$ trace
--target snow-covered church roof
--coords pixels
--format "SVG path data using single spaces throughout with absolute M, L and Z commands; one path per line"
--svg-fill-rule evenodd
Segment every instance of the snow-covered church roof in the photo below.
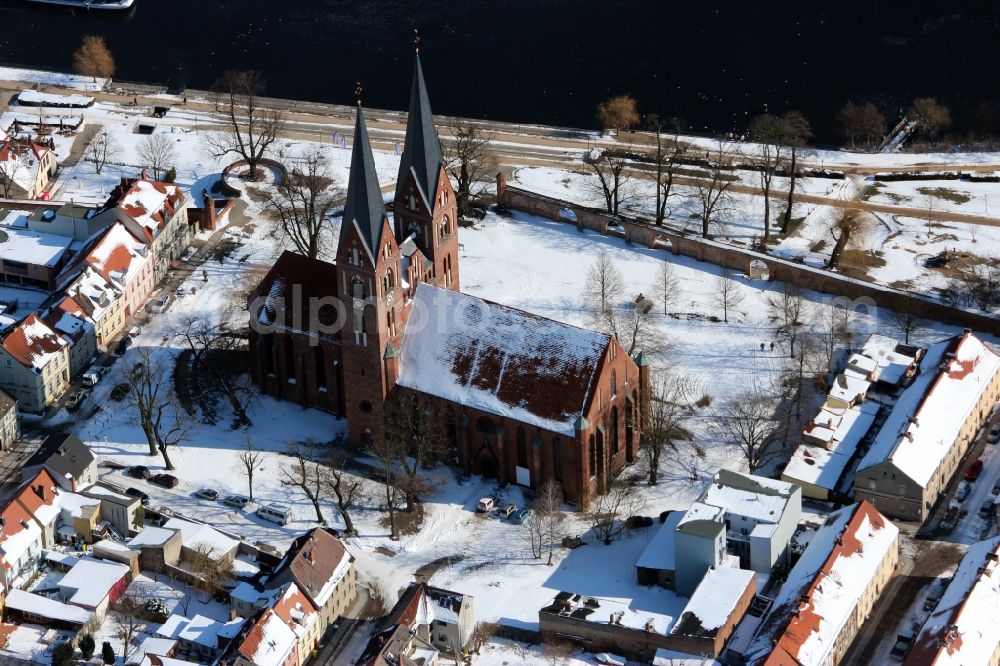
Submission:
M 587 407 L 602 357 L 610 343 L 610 336 L 565 324 L 475 297 L 421 283 L 417 288 L 402 347 L 398 385 L 500 416 L 570 436 L 575 435 L 574 421 Z

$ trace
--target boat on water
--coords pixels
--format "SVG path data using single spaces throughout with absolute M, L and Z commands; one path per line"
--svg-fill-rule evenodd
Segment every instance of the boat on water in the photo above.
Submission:
M 69 7 L 78 9 L 95 10 L 126 10 L 131 8 L 134 4 L 136 0 L 23 0 L 26 2 L 49 5 Z

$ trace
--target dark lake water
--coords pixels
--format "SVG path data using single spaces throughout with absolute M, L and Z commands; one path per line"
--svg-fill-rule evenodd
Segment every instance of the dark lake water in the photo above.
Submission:
M 694 130 L 723 131 L 743 128 L 752 114 L 798 108 L 811 117 L 820 141 L 829 142 L 832 115 L 847 99 L 874 100 L 891 118 L 915 96 L 936 96 L 952 105 L 960 128 L 978 103 L 999 98 L 1000 4 L 991 2 L 820 2 L 777 0 L 770 2 L 677 2 L 668 0 L 285 0 L 139 0 L 127 15 L 45 8 L 19 0 L 0 0 L 0 61 L 38 67 L 68 69 L 82 34 L 104 34 L 118 61 L 117 78 L 206 88 L 226 69 L 260 68 L 268 80 L 268 95 L 345 103 L 351 100 L 355 80 L 364 81 L 366 105 L 397 109 L 405 106 L 412 61 L 411 29 L 419 26 L 423 37 L 422 52 L 436 113 L 591 127 L 595 103 L 611 94 L 631 92 L 644 110 L 685 117 Z

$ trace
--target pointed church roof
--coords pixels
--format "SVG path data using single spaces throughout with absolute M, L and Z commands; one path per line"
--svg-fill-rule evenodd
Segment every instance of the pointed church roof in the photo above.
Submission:
M 354 223 L 366 245 L 370 256 L 374 257 L 379 245 L 386 213 L 376 171 L 369 137 L 361 105 L 357 110 L 352 156 L 346 200 L 343 218 L 344 226 Z
M 425 203 L 431 208 L 438 183 L 439 173 L 443 160 L 439 137 L 433 121 L 432 113 L 419 55 L 417 54 L 411 91 L 410 104 L 405 142 L 397 182 L 397 188 L 402 187 L 406 174 L 412 171 Z

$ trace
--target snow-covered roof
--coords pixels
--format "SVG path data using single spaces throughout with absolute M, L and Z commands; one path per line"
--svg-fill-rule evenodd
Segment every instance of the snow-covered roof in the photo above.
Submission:
M 874 373 L 878 367 L 878 362 L 874 359 L 859 353 L 855 353 L 848 359 L 848 367 L 853 369 L 856 371 L 868 374 Z
M 57 584 L 64 594 L 68 595 L 67 601 L 72 604 L 88 608 L 96 608 L 108 595 L 117 584 L 129 574 L 130 568 L 126 565 L 107 561 L 85 558 L 79 560 Z
M 102 233 L 93 244 L 86 256 L 85 261 L 104 278 L 119 286 L 123 286 L 129 282 L 134 275 L 141 271 L 148 257 L 144 243 L 131 234 L 121 222 L 115 222 Z
M 240 654 L 256 666 L 281 666 L 292 650 L 296 649 L 298 637 L 292 629 L 274 610 L 269 608 L 257 619 L 238 649 Z
M 871 383 L 855 374 L 848 372 L 844 372 L 837 375 L 829 392 L 829 397 L 840 400 L 848 404 L 853 404 L 859 400 L 869 390 Z
M 57 265 L 74 240 L 70 237 L 34 231 L 16 226 L 5 224 L 0 227 L 0 261 L 11 261 L 38 266 L 52 267 Z
M 134 220 L 148 231 L 151 237 L 155 237 L 167 222 L 185 202 L 184 196 L 177 186 L 138 178 L 131 182 L 129 188 L 114 204 L 120 211 Z
M 878 404 L 870 402 L 864 402 L 858 405 L 842 411 L 838 415 L 827 409 L 822 410 L 814 421 L 810 435 L 815 435 L 817 430 L 823 433 L 828 442 L 827 447 L 819 446 L 803 443 L 796 448 L 784 470 L 782 476 L 794 482 L 806 483 L 831 490 L 835 489 L 841 476 L 855 454 L 858 444 L 871 428 L 880 408 Z M 814 425 L 822 419 L 822 425 Z
M 720 666 L 720 662 L 709 657 L 700 657 L 689 654 L 657 647 L 653 661 L 653 666 Z
M 722 508 L 728 516 L 743 516 L 762 522 L 776 523 L 780 520 L 789 501 L 795 493 L 796 488 L 795 484 L 759 476 L 721 469 L 703 490 L 698 502 L 709 506 Z
M 926 621 L 916 639 L 908 658 L 916 663 L 944 666 L 958 666 L 990 663 L 1000 647 L 1000 615 L 997 611 L 1000 606 L 1000 536 L 970 545 L 957 570 L 937 605 Z
M 175 530 L 165 529 L 161 527 L 149 526 L 145 526 L 136 536 L 129 540 L 128 545 L 133 548 L 152 547 L 158 547 L 163 545 L 175 534 Z
M 889 337 L 877 333 L 871 335 L 861 350 L 861 354 L 876 361 L 877 367 L 874 380 L 898 386 L 907 371 L 915 362 L 915 357 L 899 351 L 899 342 Z
M 674 621 L 673 616 L 632 608 L 630 599 L 599 597 L 576 594 L 569 592 L 559 592 L 550 604 L 542 608 L 540 612 L 562 616 L 597 624 L 614 624 L 641 631 L 645 630 L 663 635 L 667 633 Z
M 7 593 L 4 603 L 6 609 L 20 611 L 55 620 L 84 625 L 88 623 L 93 613 L 82 608 L 19 589 L 11 589 Z
M 198 614 L 189 619 L 183 616 L 173 614 L 157 629 L 156 634 L 161 637 L 186 641 L 214 649 L 219 646 L 219 638 L 232 639 L 246 620 L 239 618 L 223 623 Z
M 148 636 L 143 640 L 138 649 L 136 655 L 133 655 L 132 659 L 141 658 L 146 655 L 164 656 L 170 652 L 176 647 L 177 641 L 173 639 L 162 638 L 153 636 Z
M 402 349 L 398 384 L 463 405 L 569 436 L 575 433 L 574 422 L 587 409 L 602 357 L 611 342 L 608 335 L 575 327 L 475 297 L 421 283 L 416 288 L 412 313 L 406 327 Z
M 1000 357 L 970 332 L 933 344 L 922 360 L 919 374 L 899 397 L 869 450 L 859 465 L 860 471 L 889 461 L 900 471 L 919 485 L 926 485 L 954 444 L 962 427 L 979 402 L 981 396 L 1000 367 Z
M 215 559 L 229 554 L 238 547 L 240 541 L 229 537 L 208 525 L 188 521 L 178 518 L 172 518 L 162 525 L 166 530 L 175 530 L 181 532 L 182 545 L 191 549 L 207 549 L 204 554 Z
M 129 505 L 140 501 L 138 497 L 134 497 L 117 492 L 100 484 L 94 484 L 81 491 L 83 494 L 113 501 L 120 504 Z
M 66 95 L 47 93 L 29 89 L 25 89 L 18 94 L 17 99 L 20 104 L 36 106 L 44 106 L 65 107 L 69 106 L 84 107 L 92 105 L 95 100 L 93 97 L 80 95 Z
M 714 567 L 708 569 L 704 577 L 695 590 L 671 631 L 671 635 L 706 637 L 713 638 L 730 619 L 740 601 L 746 594 L 748 588 L 754 587 L 754 572 L 737 568 L 723 567 Z
M 635 566 L 641 568 L 672 571 L 675 569 L 675 529 L 684 515 L 684 511 L 671 511 L 664 522 L 650 541 L 636 562 Z
M 690 531 L 693 526 L 697 526 L 701 523 L 708 522 L 724 526 L 723 517 L 725 511 L 722 507 L 706 504 L 697 500 L 691 504 L 677 524 L 677 529 L 681 531 Z
M 863 501 L 830 514 L 790 573 L 745 655 L 751 665 L 761 663 L 773 652 L 784 657 L 779 663 L 794 663 L 803 666 L 819 666 L 829 663 L 838 638 L 852 617 L 862 593 L 879 571 L 885 559 L 898 547 L 897 540 L 899 530 L 870 504 Z
M 67 346 L 67 342 L 33 313 L 9 330 L 2 343 L 5 350 L 11 357 L 27 368 L 39 374 L 50 362 L 59 358 Z

